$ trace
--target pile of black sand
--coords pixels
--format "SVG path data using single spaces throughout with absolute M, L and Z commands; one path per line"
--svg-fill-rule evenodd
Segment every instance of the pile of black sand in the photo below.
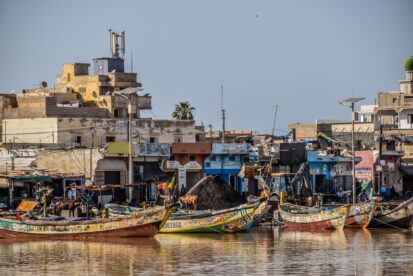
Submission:
M 197 206 L 197 210 L 206 210 L 210 209 L 214 210 L 218 210 L 230 208 L 246 203 L 242 196 L 229 185 L 217 176 L 206 176 L 193 186 L 186 194 L 189 195 L 198 195 Z

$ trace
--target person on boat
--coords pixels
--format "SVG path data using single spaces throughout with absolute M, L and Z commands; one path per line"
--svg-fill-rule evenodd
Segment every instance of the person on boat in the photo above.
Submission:
M 337 195 L 339 199 L 340 203 L 347 203 L 347 198 L 342 190 L 340 189 L 337 193 Z
M 186 193 L 186 189 L 184 185 L 183 184 L 180 190 L 180 196 L 184 196 Z
M 394 186 L 392 186 L 390 190 L 390 199 L 396 199 L 397 197 L 397 193 Z
M 368 200 L 369 199 L 367 193 L 366 195 L 366 191 L 365 190 L 361 190 L 363 191 L 357 196 L 357 202 L 364 202 Z
M 68 200 L 72 200 L 73 198 L 73 192 L 71 188 L 69 190 L 68 188 L 67 196 Z

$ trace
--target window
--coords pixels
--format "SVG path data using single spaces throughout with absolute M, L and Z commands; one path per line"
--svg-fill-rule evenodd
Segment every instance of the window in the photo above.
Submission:
M 106 143 L 111 142 L 115 142 L 115 136 L 106 136 Z
M 117 118 L 119 117 L 119 110 L 118 109 L 114 109 L 114 117 Z
M 413 114 L 408 114 L 407 117 L 407 123 L 409 124 L 413 124 Z
M 189 157 L 190 161 L 195 161 L 195 156 L 191 155 Z
M 211 155 L 210 158 L 211 161 L 216 161 L 216 156 L 215 155 Z
M 397 98 L 394 98 L 392 99 L 393 103 L 396 103 Z
M 196 134 L 195 137 L 196 142 L 199 142 L 200 141 L 200 137 L 199 134 Z
M 235 155 L 230 155 L 229 158 L 230 161 L 235 161 Z
M 74 140 L 74 144 L 75 143 L 79 145 L 83 144 L 82 143 L 82 137 L 80 136 L 76 136 Z
M 67 73 L 67 81 L 70 82 L 71 78 L 70 73 Z
M 149 142 L 151 143 L 155 143 L 156 141 L 155 137 L 150 137 Z

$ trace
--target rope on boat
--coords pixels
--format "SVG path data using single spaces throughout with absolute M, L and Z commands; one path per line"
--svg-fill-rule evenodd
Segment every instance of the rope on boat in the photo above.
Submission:
M 404 232 L 408 232 L 411 230 L 401 228 L 390 224 L 380 220 L 376 218 L 373 217 L 371 218 L 377 221 L 393 228 L 400 230 Z

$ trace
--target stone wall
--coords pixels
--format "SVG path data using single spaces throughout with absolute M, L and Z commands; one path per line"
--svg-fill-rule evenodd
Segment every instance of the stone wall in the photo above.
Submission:
M 63 174 L 84 175 L 88 184 L 90 184 L 90 181 L 93 177 L 93 173 L 96 169 L 98 161 L 103 160 L 103 153 L 97 147 L 92 149 L 79 149 L 44 151 L 39 151 L 36 160 L 37 170 L 45 170 L 53 174 Z M 91 172 L 91 168 L 92 170 L 92 175 Z

